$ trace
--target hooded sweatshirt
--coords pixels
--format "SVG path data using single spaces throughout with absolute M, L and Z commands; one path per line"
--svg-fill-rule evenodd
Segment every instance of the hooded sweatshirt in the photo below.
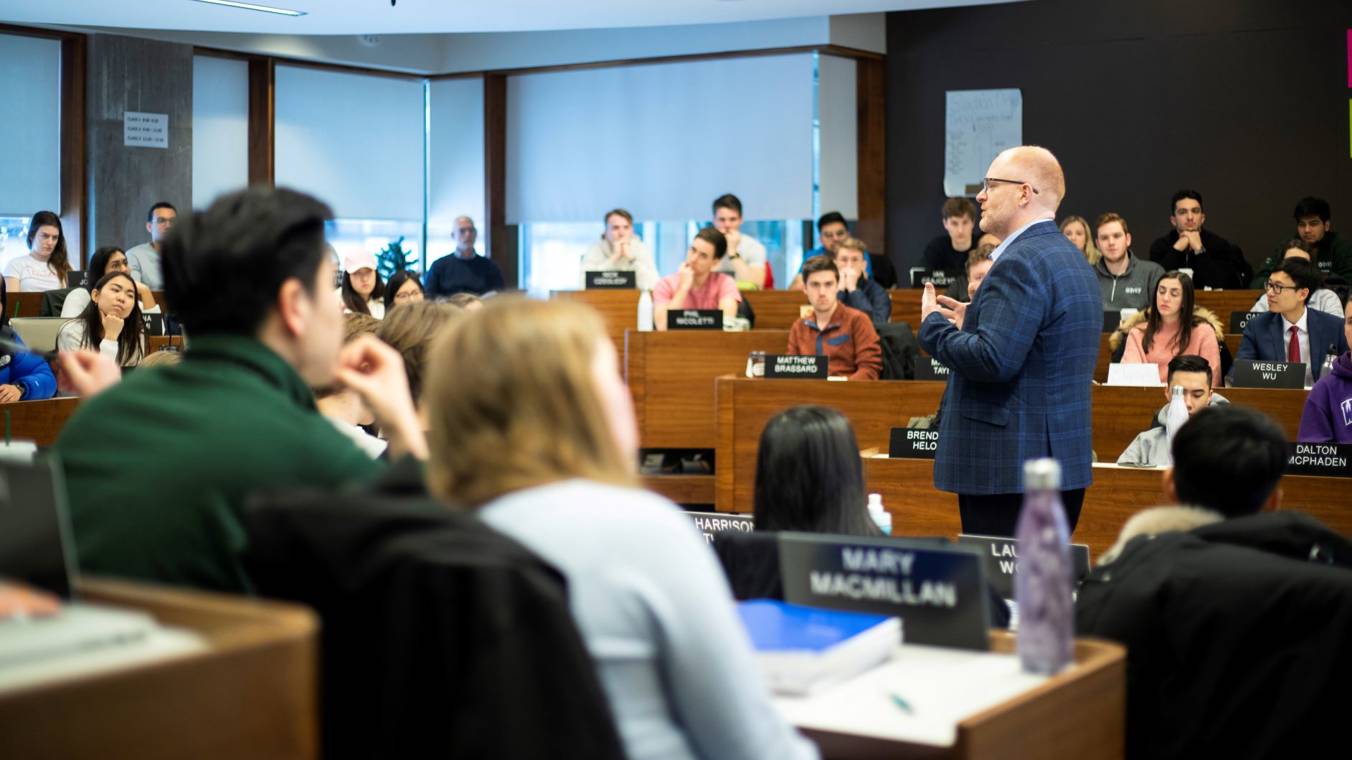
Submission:
M 1154 262 L 1141 260 L 1129 251 L 1127 268 L 1122 275 L 1114 275 L 1108 270 L 1106 260 L 1101 257 L 1094 267 L 1100 287 L 1105 311 L 1119 311 L 1124 308 L 1143 310 L 1150 305 L 1152 294 L 1165 271 L 1160 265 Z
M 1311 390 L 1304 407 L 1297 437 L 1299 442 L 1325 442 L 1352 443 L 1352 350 L 1339 357 L 1331 371 L 1317 381 Z
M 1158 467 L 1168 465 L 1170 461 L 1166 427 L 1168 404 L 1164 404 L 1156 415 L 1155 422 L 1150 429 L 1137 435 L 1115 462 L 1119 465 L 1124 465 L 1148 467 Z M 1228 399 L 1218 393 L 1213 393 L 1207 406 L 1228 405 Z

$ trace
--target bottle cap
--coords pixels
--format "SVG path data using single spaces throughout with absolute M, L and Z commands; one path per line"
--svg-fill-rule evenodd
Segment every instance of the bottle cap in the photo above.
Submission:
M 1024 484 L 1025 490 L 1059 490 L 1061 482 L 1061 470 L 1059 464 L 1055 459 L 1047 458 L 1026 461 L 1024 468 Z

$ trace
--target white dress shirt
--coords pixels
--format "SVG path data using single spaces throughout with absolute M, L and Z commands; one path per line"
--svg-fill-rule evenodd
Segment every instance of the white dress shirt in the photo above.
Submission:
M 1305 378 L 1304 383 L 1306 388 L 1310 388 L 1313 384 L 1311 361 L 1310 340 L 1307 325 L 1309 309 L 1305 307 L 1296 323 L 1289 322 L 1283 315 L 1282 348 L 1282 357 L 1287 359 L 1287 348 L 1289 344 L 1292 326 L 1296 328 L 1299 340 L 1300 360 L 1305 366 Z

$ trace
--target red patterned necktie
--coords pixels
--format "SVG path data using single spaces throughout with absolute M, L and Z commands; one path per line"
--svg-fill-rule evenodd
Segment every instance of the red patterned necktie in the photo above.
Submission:
M 1300 363 L 1301 361 L 1299 338 L 1299 329 L 1296 325 L 1289 328 L 1290 332 L 1290 339 L 1288 345 L 1288 361 L 1294 363 Z

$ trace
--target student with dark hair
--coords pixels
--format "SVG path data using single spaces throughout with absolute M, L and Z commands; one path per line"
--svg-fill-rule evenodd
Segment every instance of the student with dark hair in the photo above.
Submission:
M 146 228 L 151 237 L 149 242 L 135 246 L 127 252 L 130 271 L 134 279 L 153 290 L 162 290 L 164 283 L 161 258 L 163 242 L 175 223 L 177 215 L 175 207 L 168 202 L 160 201 L 152 206 L 147 215 Z
M 1224 337 L 1220 319 L 1207 309 L 1196 306 L 1192 279 L 1183 273 L 1171 270 L 1158 279 L 1149 308 L 1125 321 L 1110 338 L 1109 345 L 1115 352 L 1125 338 L 1122 363 L 1153 363 L 1158 366 L 1161 383 L 1167 380 L 1167 366 L 1174 357 L 1185 354 L 1201 356 L 1207 360 L 1213 372 L 1213 386 L 1221 383 L 1219 346 Z
M 727 240 L 720 231 L 712 227 L 705 227 L 698 232 L 692 242 L 685 261 L 676 273 L 660 279 L 653 291 L 655 328 L 660 331 L 667 330 L 667 315 L 671 309 L 721 309 L 725 319 L 735 318 L 741 297 L 732 277 L 716 270 L 718 264 L 724 257 L 728 248 Z
M 1298 435 L 1299 442 L 1327 442 L 1352 443 L 1352 352 L 1345 351 L 1335 361 L 1330 372 L 1326 373 L 1314 385 L 1306 401 L 1302 415 Z M 1352 347 L 1352 300 L 1345 308 L 1343 324 L 1345 342 Z
M 29 254 L 12 259 L 5 267 L 4 277 L 7 290 L 14 292 L 39 292 L 64 288 L 66 276 L 70 269 L 66 241 L 59 216 L 50 211 L 39 211 L 33 215 L 28 225 L 27 242 L 30 250 Z
M 634 216 L 625 209 L 617 208 L 607 212 L 604 218 L 605 230 L 599 240 L 591 244 L 580 261 L 583 277 L 587 271 L 632 271 L 636 273 L 636 285 L 641 290 L 652 290 L 658 279 L 658 275 L 653 254 L 644 241 L 634 235 Z
M 1352 282 L 1352 242 L 1332 229 L 1330 204 L 1321 198 L 1307 196 L 1298 201 L 1292 214 L 1296 227 L 1296 238 L 1307 245 L 1311 259 L 1325 276 L 1336 276 L 1344 282 Z M 1283 241 L 1272 256 L 1266 259 L 1255 275 L 1250 287 L 1256 289 L 1263 289 L 1270 274 L 1278 268 L 1292 247 L 1290 241 Z
M 993 265 L 995 261 L 990 257 L 996 246 L 988 243 L 983 243 L 969 251 L 963 275 L 953 279 L 947 290 L 946 295 L 954 300 L 964 303 L 970 303 L 975 296 L 978 289 Z
M 56 380 L 48 364 L 40 355 L 24 350 L 15 350 L 8 347 L 0 347 L 0 404 L 26 400 L 38 400 L 50 398 L 56 393 Z M 25 344 L 9 323 L 9 311 L 5 282 L 0 278 L 0 338 L 23 348 Z
M 836 410 L 819 406 L 797 406 L 779 413 L 767 422 L 760 437 L 757 458 L 754 499 L 755 529 L 767 531 L 802 531 L 871 536 L 882 535 L 867 512 L 862 464 L 855 434 L 848 420 Z
M 786 353 L 792 355 L 825 355 L 828 360 L 830 376 L 851 380 L 877 380 L 882 367 L 881 344 L 869 315 L 839 302 L 839 270 L 832 260 L 822 255 L 809 260 L 804 267 L 806 291 L 813 314 L 795 322 L 789 332 Z
M 1326 287 L 1316 286 L 1307 300 L 1308 307 L 1341 318 L 1343 313 L 1343 304 L 1336 293 Z M 1298 237 L 1287 242 L 1285 250 L 1281 258 L 1282 263 L 1288 259 L 1294 259 L 1314 264 L 1313 255 L 1314 247 Z M 1249 311 L 1253 313 L 1270 311 L 1268 300 L 1264 295 L 1259 297 Z M 1273 269 L 1268 269 L 1264 274 L 1264 280 L 1258 287 L 1263 289 Z
M 1150 250 L 1150 260 L 1159 264 L 1166 270 L 1191 269 L 1195 287 L 1204 289 L 1244 288 L 1252 278 L 1252 269 L 1239 247 L 1203 227 L 1206 217 L 1202 207 L 1202 195 L 1195 190 L 1183 189 L 1174 193 L 1170 203 L 1170 223 L 1173 228 L 1168 234 L 1153 241 Z
M 942 207 L 941 220 L 946 233 L 930 240 L 925 247 L 922 258 L 923 266 L 930 271 L 942 271 L 956 277 L 962 272 L 968 255 L 978 244 L 973 234 L 976 225 L 977 209 L 970 199 L 955 196 L 946 200 Z
M 125 253 L 118 246 L 106 246 L 98 248 L 91 257 L 81 286 L 70 290 L 62 304 L 61 318 L 73 318 L 82 314 L 91 300 L 91 290 L 106 274 L 117 272 L 129 272 L 129 264 Z M 142 313 L 159 313 L 160 309 L 150 289 L 142 283 L 136 282 L 137 296 Z
M 1106 637 L 1127 648 L 1127 758 L 1257 757 L 1315 757 L 1344 741 L 1346 680 L 1352 671 L 1352 652 L 1345 644 L 1352 621 L 1352 542 L 1306 515 L 1281 509 L 1280 479 L 1287 462 L 1287 444 L 1281 429 L 1261 413 L 1241 406 L 1219 405 L 1198 411 L 1179 431 L 1172 445 L 1173 467 L 1162 475 L 1165 502 L 1180 505 L 1147 509 L 1129 518 L 1116 542 L 1081 586 L 1076 603 L 1076 635 Z
M 378 274 L 376 256 L 369 251 L 359 250 L 347 254 L 343 259 L 344 272 L 339 290 L 344 312 L 368 314 L 378 319 L 384 318 L 386 308 L 385 304 L 386 286 Z
M 1168 379 L 1165 385 L 1166 404 L 1159 410 L 1150 429 L 1138 434 L 1118 458 L 1116 464 L 1121 465 L 1152 467 L 1164 466 L 1170 464 L 1166 427 L 1168 404 L 1174 388 L 1182 388 L 1189 416 L 1213 405 L 1230 403 L 1218 393 L 1214 393 L 1212 384 L 1213 372 L 1208 360 L 1200 356 L 1184 354 L 1175 357 L 1168 363 Z
M 1296 259 L 1287 259 L 1270 276 L 1265 287 L 1270 311 L 1250 318 L 1244 329 L 1236 359 L 1297 362 L 1305 364 L 1305 381 L 1307 388 L 1320 378 L 1325 357 L 1330 353 L 1339 355 L 1348 350 L 1341 319 L 1326 313 L 1307 308 L 1308 296 L 1318 288 L 1321 281 L 1317 269 L 1307 262 Z
M 74 534 L 82 567 L 91 572 L 227 591 L 248 591 L 250 585 L 239 558 L 246 544 L 239 516 L 245 500 L 261 488 L 306 486 L 330 488 L 375 477 L 382 469 L 318 414 L 310 388 L 337 381 L 359 393 L 386 434 L 393 455 L 425 456 L 425 440 L 406 387 L 402 363 L 395 351 L 368 336 L 342 348 L 343 324 L 331 261 L 325 256 L 323 234 L 331 210 L 314 198 L 293 191 L 257 186 L 222 197 L 175 228 L 163 245 L 166 300 L 191 338 L 182 364 L 139 373 L 83 402 L 62 430 L 54 447 L 65 467 Z
M 90 349 L 106 355 L 122 367 L 137 366 L 146 354 L 144 327 L 137 299 L 137 284 L 127 272 L 110 272 L 99 279 L 92 289 L 90 301 L 80 315 L 63 325 L 57 334 L 57 349 L 63 351 Z
M 401 270 L 394 273 L 385 285 L 385 292 L 383 298 L 384 314 L 388 315 L 395 306 L 406 304 L 422 302 L 426 296 L 418 273 L 408 270 Z
M 817 220 L 816 227 L 818 231 L 819 245 L 812 249 L 804 252 L 802 260 L 804 263 L 813 256 L 825 255 L 834 257 L 837 243 L 851 237 L 845 217 L 839 211 L 832 211 L 824 214 Z M 803 291 L 802 264 L 789 285 L 789 289 Z M 871 276 L 871 264 L 865 251 L 866 259 L 866 271 Z
M 743 215 L 742 204 L 736 195 L 726 194 L 715 199 L 712 205 L 714 227 L 726 238 L 726 255 L 721 258 L 716 270 L 733 277 L 739 288 L 759 289 L 772 287 L 773 282 L 764 245 L 752 237 L 742 234 Z

